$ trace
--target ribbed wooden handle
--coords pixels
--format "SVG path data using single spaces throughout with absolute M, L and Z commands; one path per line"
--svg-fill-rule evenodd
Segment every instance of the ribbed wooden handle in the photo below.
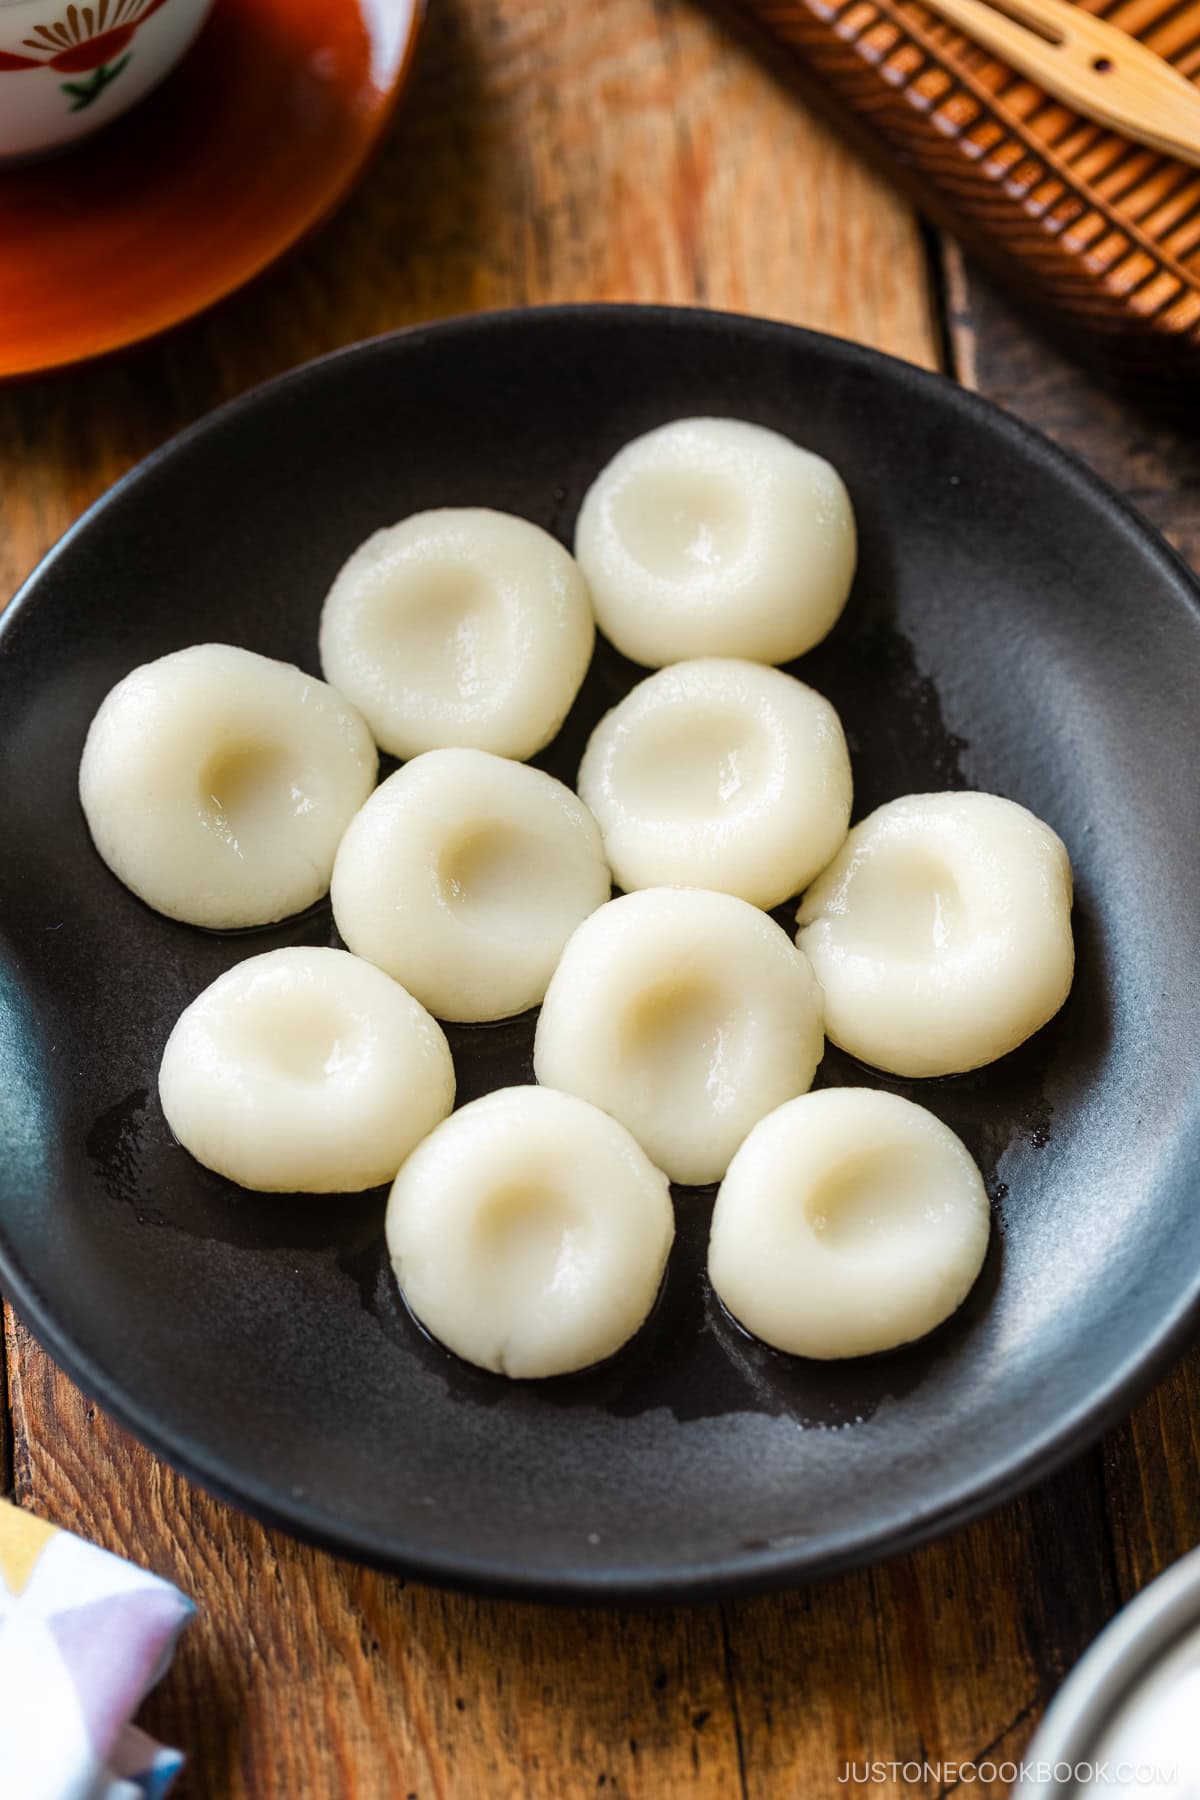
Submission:
M 1010 288 L 1058 322 L 1074 346 L 1091 349 L 1104 363 L 1172 379 L 1200 380 L 1200 172 L 1167 155 L 1159 136 L 1171 102 L 1156 99 L 1155 149 L 1144 148 L 1064 103 L 1045 74 L 1035 84 L 1002 55 L 994 38 L 981 47 L 975 21 L 948 24 L 918 0 L 732 0 L 793 50 L 816 79 L 815 92 L 849 110 L 886 153 L 886 166 L 929 213 L 963 240 Z M 1155 53 L 1156 83 L 1164 72 L 1177 105 L 1191 109 L 1196 92 L 1187 76 L 1200 70 L 1200 0 L 1051 1 L 1078 46 L 1097 43 L 1088 34 L 1103 24 L 1087 8 L 1106 6 L 1121 33 L 1122 58 L 1141 68 L 1130 32 Z M 1099 84 L 1111 71 L 1089 71 Z M 1179 115 L 1169 112 L 1171 132 L 1179 126 Z M 1163 72 L 1158 59 L 1177 65 Z

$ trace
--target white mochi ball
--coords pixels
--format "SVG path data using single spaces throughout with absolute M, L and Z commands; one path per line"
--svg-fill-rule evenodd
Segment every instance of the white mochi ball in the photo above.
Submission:
M 656 1299 L 675 1228 L 668 1183 L 621 1124 L 583 1101 L 545 1088 L 519 1087 L 494 1092 L 456 1112 L 414 1151 L 396 1177 L 387 1209 L 387 1243 L 397 1279 L 410 1310 L 429 1332 L 465 1360 L 510 1377 L 539 1378 L 579 1370 L 610 1356 L 642 1326 Z
M 572 791 L 543 772 L 477 750 L 431 751 L 409 763 L 379 786 L 345 833 L 334 868 L 332 898 L 335 921 L 347 945 L 403 983 L 439 1018 L 457 1021 L 486 1021 L 514 1015 L 540 1003 L 563 946 L 579 923 L 610 897 L 611 882 L 598 826 Z
M 96 848 L 113 873 L 150 906 L 172 918 L 211 928 L 228 929 L 273 922 L 307 908 L 327 892 L 336 848 L 346 825 L 376 783 L 377 753 L 363 718 L 339 693 L 293 666 L 224 644 L 205 644 L 172 653 L 132 671 L 106 696 L 89 729 L 80 766 L 80 799 Z
M 326 600 L 320 623 L 320 658 L 325 677 L 360 707 L 381 747 L 405 760 L 430 749 L 466 746 L 521 760 L 532 756 L 556 735 L 583 681 L 594 645 L 594 622 L 587 587 L 573 558 L 551 535 L 524 519 L 481 508 L 450 508 L 420 513 L 374 534 L 354 552 L 337 577 Z
M 727 894 L 660 887 L 620 897 L 597 910 L 571 937 L 547 991 L 536 1031 L 534 1065 L 538 1082 L 587 1098 L 626 1125 L 650 1156 L 675 1182 L 701 1184 L 718 1180 L 753 1124 L 776 1106 L 808 1089 L 823 1051 L 821 994 L 810 965 L 773 921 L 754 907 Z
M 978 1277 L 990 1236 L 989 1204 L 980 1172 L 961 1140 L 928 1110 L 888 1092 L 850 1088 L 822 1090 L 788 1102 L 756 1125 L 734 1158 L 714 1203 L 708 1270 L 714 1291 L 744 1328 L 780 1350 L 811 1358 L 852 1357 L 887 1350 L 929 1333 L 957 1309 Z
M 613 644 L 631 660 L 653 667 L 696 657 L 740 657 L 773 664 L 788 661 L 813 647 L 831 630 L 846 602 L 856 565 L 856 532 L 851 502 L 841 478 L 831 464 L 776 432 L 736 419 L 690 418 L 666 424 L 626 444 L 596 477 L 584 500 L 576 526 L 575 553 L 590 589 L 598 624 Z
M 908 796 L 883 805 L 851 831 L 839 855 L 806 894 L 798 912 L 798 943 L 811 959 L 825 993 L 826 1029 L 834 1043 L 874 1067 L 908 1077 L 944 1076 L 984 1065 L 1014 1049 L 1059 1011 L 1073 978 L 1072 875 L 1067 850 L 1052 829 L 1018 804 L 986 793 L 950 792 Z
M 579 793 L 600 825 L 616 884 L 626 890 L 669 884 L 717 889 L 768 909 L 797 893 L 830 861 L 846 837 L 852 802 L 852 776 L 845 738 L 835 709 L 821 695 L 779 670 L 743 660 L 705 659 L 676 664 L 645 679 L 600 721 L 590 740 L 578 774 Z
M 158 1085 L 164 1113 L 176 1137 L 201 1163 L 247 1188 L 283 1192 L 354 1192 L 388 1181 L 414 1146 L 451 1110 L 455 1093 L 454 1067 L 443 1031 L 413 997 L 381 971 L 343 951 L 326 948 L 283 948 L 246 959 L 217 979 L 184 1011 L 166 1042 Z

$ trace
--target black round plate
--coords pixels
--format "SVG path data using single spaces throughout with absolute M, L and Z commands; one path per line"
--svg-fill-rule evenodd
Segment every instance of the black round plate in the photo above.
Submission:
M 95 507 L 44 563 L 4 619 L 0 640 L 0 1263 L 10 1296 L 51 1351 L 89 1392 L 188 1474 L 268 1520 L 359 1558 L 442 1581 L 536 1595 L 696 1597 L 781 1582 L 906 1546 L 1009 1494 L 1095 1437 L 1185 1340 L 1200 1298 L 1198 1009 L 1200 785 L 1195 778 L 1200 649 L 1196 586 L 1179 560 L 1091 475 L 1018 423 L 941 379 L 844 343 L 753 320 L 665 309 L 579 308 L 473 318 L 374 341 L 291 373 L 216 413 L 149 460 Z M 519 1386 L 466 1367 L 420 1334 L 398 1301 L 382 1250 L 383 1191 L 352 1198 L 256 1197 L 206 1172 L 170 1139 L 156 1097 L 156 1064 L 176 1014 L 207 982 L 252 950 L 335 941 L 327 908 L 261 934 L 207 935 L 156 917 L 118 884 L 92 851 L 75 794 L 85 728 L 106 690 L 132 666 L 194 641 L 224 639 L 316 670 L 316 618 L 331 576 L 367 532 L 421 507 L 479 503 L 527 515 L 568 541 L 585 485 L 625 439 L 675 415 L 741 415 L 780 429 L 835 461 L 850 484 L 861 530 L 861 568 L 843 622 L 797 671 L 837 703 L 852 745 L 859 815 L 903 792 L 970 784 L 1021 800 L 1062 833 L 1077 867 L 1078 978 L 1066 1009 L 1033 1042 L 989 1070 L 937 1084 L 898 1083 L 959 1130 L 985 1169 L 998 1226 L 984 1273 L 959 1316 L 925 1342 L 884 1357 L 830 1366 L 785 1358 L 744 1337 L 713 1301 L 703 1274 L 710 1195 L 683 1192 L 668 1279 L 650 1323 L 615 1360 L 580 1377 Z M 451 1033 L 463 1097 L 531 1077 L 532 1018 Z M 640 674 L 601 644 L 581 698 L 543 765 L 570 782 L 590 726 Z M 822 1083 L 879 1081 L 831 1050 Z

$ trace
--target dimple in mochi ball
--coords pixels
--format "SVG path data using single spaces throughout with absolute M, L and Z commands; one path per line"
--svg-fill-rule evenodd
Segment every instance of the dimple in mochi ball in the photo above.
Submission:
M 580 921 L 610 898 L 611 881 L 598 828 L 583 803 L 563 784 L 534 768 L 474 750 L 442 750 L 419 756 L 381 784 L 348 828 L 337 856 L 331 889 L 335 921 L 348 946 L 398 979 L 441 1019 L 481 1022 L 517 1014 L 539 1003 L 564 945 Z
M 405 1303 L 430 1333 L 464 1359 L 512 1378 L 548 1377 L 584 1368 L 613 1354 L 642 1326 L 656 1299 L 675 1228 L 668 1184 L 623 1126 L 582 1100 L 542 1088 L 518 1087 L 493 1092 L 456 1112 L 415 1150 L 397 1175 L 387 1207 L 387 1245 Z
M 133 670 L 108 693 L 91 724 L 80 764 L 80 798 L 96 848 L 114 874 L 149 905 L 171 918 L 211 928 L 234 928 L 273 922 L 306 908 L 326 893 L 340 836 L 375 784 L 378 754 L 362 716 L 339 693 L 293 666 L 229 645 L 204 644 L 173 653 Z
M 379 970 L 339 949 L 285 948 L 248 958 L 217 978 L 181 1015 L 164 1049 L 158 1084 L 164 1113 L 176 1137 L 201 1163 L 247 1188 L 280 1192 L 351 1192 L 389 1181 L 412 1148 L 452 1109 L 455 1092 L 454 1067 L 443 1031 L 413 997 Z
M 956 1311 L 979 1275 L 990 1236 L 990 1210 L 981 1174 L 962 1141 L 929 1111 L 899 1096 L 860 1087 L 807 1093 L 758 1122 L 733 1159 L 713 1209 L 708 1265 L 714 1292 L 747 1330 L 780 1350 L 811 1358 L 840 1358 L 881 1352 L 925 1335 Z
M 807 960 L 768 916 L 734 896 L 698 890 L 657 888 L 622 896 L 596 911 L 571 937 L 547 991 L 536 1030 L 534 1062 L 537 1081 L 586 1098 L 626 1124 L 654 1162 L 680 1183 L 703 1184 L 720 1179 L 739 1144 L 757 1120 L 776 1106 L 808 1089 L 823 1051 L 821 992 Z
M 627 891 L 667 883 L 726 891 L 765 909 L 799 892 L 833 857 L 847 834 L 852 801 L 852 776 L 845 738 L 835 709 L 822 696 L 782 671 L 744 660 L 703 659 L 674 665 L 643 680 L 595 727 L 579 771 L 578 791 L 599 823 L 616 884 Z
M 855 521 L 847 490 L 833 465 L 778 433 L 742 420 L 704 417 L 675 420 L 626 444 L 597 476 L 584 499 L 576 525 L 575 553 L 590 589 L 599 627 L 623 655 L 652 668 L 697 657 L 740 657 L 767 663 L 784 663 L 813 647 L 832 629 L 849 595 L 857 554 Z
M 321 665 L 328 680 L 360 707 L 382 749 L 405 759 L 436 748 L 471 747 L 518 759 L 530 758 L 556 735 L 584 678 L 594 643 L 594 620 L 585 582 L 572 556 L 546 532 L 527 520 L 481 508 L 448 508 L 420 513 L 372 535 L 353 553 L 337 577 L 324 604 L 319 633 Z
M 798 912 L 797 942 L 810 957 L 825 992 L 826 1030 L 837 1045 L 875 1067 L 911 1078 L 949 1075 L 985 1065 L 1017 1047 L 1056 1013 L 1066 999 L 1073 978 L 1072 873 L 1066 848 L 1053 830 L 1017 803 L 981 792 L 905 796 L 880 807 L 851 831 L 840 853 L 806 894 Z

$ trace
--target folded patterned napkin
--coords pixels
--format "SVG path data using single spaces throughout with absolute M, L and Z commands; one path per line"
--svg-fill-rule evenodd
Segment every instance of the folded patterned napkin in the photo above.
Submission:
M 0 1795 L 6 1800 L 158 1800 L 170 1787 L 183 1761 L 179 1752 L 158 1745 L 129 1722 L 133 1713 L 167 1666 L 178 1636 L 194 1609 L 190 1601 L 167 1582 L 0 1499 Z

